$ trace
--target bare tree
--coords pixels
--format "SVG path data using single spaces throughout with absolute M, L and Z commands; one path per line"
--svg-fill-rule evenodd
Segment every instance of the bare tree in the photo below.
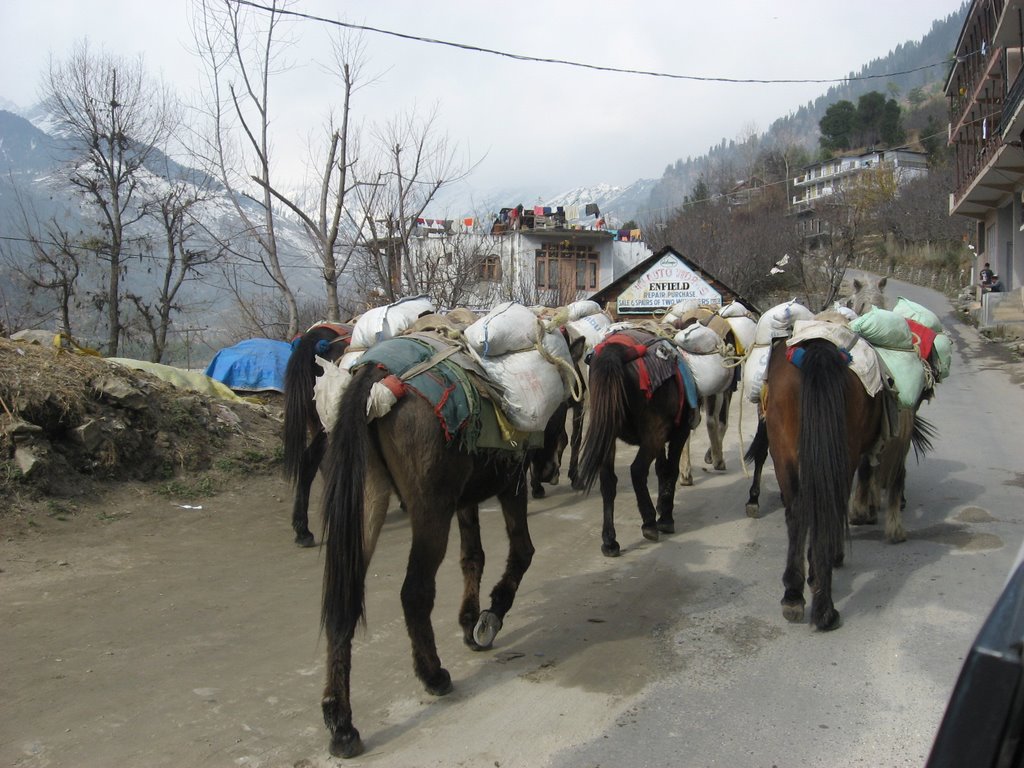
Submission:
M 394 301 L 402 296 L 422 293 L 428 289 L 410 246 L 417 224 L 427 206 L 445 185 L 463 178 L 466 173 L 456 164 L 454 151 L 447 137 L 437 135 L 435 125 L 437 114 L 436 108 L 424 120 L 408 114 L 394 118 L 375 132 L 376 151 L 354 166 L 354 205 L 347 211 L 357 244 L 362 252 L 361 267 L 369 271 L 386 301 Z
M 149 253 L 154 262 L 161 266 L 160 277 L 155 296 L 151 299 L 134 293 L 128 293 L 127 297 L 133 304 L 146 331 L 150 344 L 149 356 L 152 362 L 162 362 L 167 348 L 167 339 L 174 315 L 185 308 L 180 302 L 181 290 L 186 281 L 201 276 L 201 267 L 211 264 L 221 256 L 221 249 L 195 248 L 194 235 L 199 226 L 194 214 L 209 195 L 204 183 L 183 179 L 171 179 L 168 173 L 170 183 L 156 199 L 149 213 L 150 217 L 158 222 L 162 242 L 150 244 Z
M 808 305 L 820 309 L 828 308 L 838 297 L 846 271 L 867 235 L 879 232 L 878 211 L 896 197 L 896 179 L 891 169 L 881 166 L 860 173 L 849 180 L 835 185 L 832 194 L 819 200 L 815 208 L 815 215 L 822 221 L 825 234 L 820 245 L 805 261 L 802 275 Z
M 210 134 L 200 139 L 203 146 L 196 151 L 225 188 L 243 233 L 257 241 L 256 258 L 272 282 L 287 312 L 286 338 L 298 331 L 298 305 L 281 261 L 271 173 L 271 119 L 270 84 L 284 40 L 279 37 L 285 3 L 269 0 L 268 13 L 259 13 L 241 4 L 216 0 L 196 0 L 193 9 L 193 31 L 200 55 L 206 65 L 209 91 L 205 106 L 210 123 Z M 257 212 L 253 214 L 244 203 L 247 199 L 257 204 Z M 251 258 L 247 252 L 235 249 L 234 254 L 241 258 Z
M 106 354 L 117 355 L 121 331 L 121 280 L 126 267 L 124 258 L 129 241 L 129 228 L 145 215 L 146 201 L 142 188 L 144 165 L 158 146 L 163 146 L 175 120 L 174 100 L 167 87 L 148 78 L 141 58 L 129 60 L 91 51 L 86 41 L 75 46 L 64 62 L 51 61 L 43 85 L 44 105 L 69 144 L 71 155 L 67 171 L 69 181 L 99 213 L 101 235 L 94 239 L 101 244 L 95 255 L 107 265 L 106 307 L 107 321 Z

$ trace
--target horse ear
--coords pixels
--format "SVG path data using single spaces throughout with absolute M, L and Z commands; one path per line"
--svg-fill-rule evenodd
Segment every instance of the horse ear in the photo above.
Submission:
M 878 289 L 882 289 L 886 286 L 887 282 L 887 277 L 883 277 L 879 280 L 878 285 Z
M 855 292 L 859 292 L 863 288 L 863 284 L 858 279 L 854 278 L 852 283 Z

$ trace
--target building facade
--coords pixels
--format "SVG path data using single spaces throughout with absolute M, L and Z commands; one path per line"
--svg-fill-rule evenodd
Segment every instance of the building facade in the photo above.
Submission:
M 955 59 L 946 84 L 946 94 L 950 107 L 949 141 L 954 153 L 954 177 L 949 206 L 950 214 L 973 218 L 977 224 L 975 278 L 981 266 L 987 261 L 1007 288 L 1020 288 L 1024 274 L 1024 161 L 1024 66 L 1024 0 L 972 0 L 955 51 Z

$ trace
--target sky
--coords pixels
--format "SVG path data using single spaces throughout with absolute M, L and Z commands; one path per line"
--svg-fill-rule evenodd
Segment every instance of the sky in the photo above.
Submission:
M 368 129 L 404 113 L 423 116 L 437 109 L 437 123 L 465 168 L 473 168 L 465 184 L 476 190 L 536 188 L 538 195 L 552 195 L 578 186 L 627 185 L 641 178 L 659 178 L 676 159 L 702 155 L 713 145 L 758 132 L 825 92 L 831 83 L 736 84 L 633 75 L 515 59 L 364 32 L 364 68 L 369 82 L 354 95 L 351 114 Z M 748 79 L 839 79 L 904 42 L 920 40 L 937 20 L 959 9 L 962 0 L 865 0 L 857 5 L 831 0 L 651 0 L 527 3 L 450 0 L 294 0 L 293 11 L 391 31 L 533 57 L 697 77 Z M 88 37 L 90 47 L 121 56 L 143 55 L 147 70 L 190 98 L 200 91 L 202 64 L 193 53 L 189 0 L 0 0 L 0 98 L 25 109 L 37 101 L 50 56 L 59 61 L 76 42 Z M 339 100 L 340 87 L 329 73 L 332 25 L 295 17 L 283 28 L 291 42 L 281 62 L 288 68 L 272 83 L 273 145 L 283 167 L 298 179 L 312 141 Z

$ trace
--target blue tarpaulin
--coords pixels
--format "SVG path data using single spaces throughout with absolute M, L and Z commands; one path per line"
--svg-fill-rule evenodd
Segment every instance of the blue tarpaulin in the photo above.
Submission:
M 205 371 L 206 375 L 223 383 L 233 390 L 240 391 L 256 391 L 275 390 L 283 393 L 285 371 L 291 352 L 291 347 L 287 342 L 259 338 L 246 340 L 217 352 Z

